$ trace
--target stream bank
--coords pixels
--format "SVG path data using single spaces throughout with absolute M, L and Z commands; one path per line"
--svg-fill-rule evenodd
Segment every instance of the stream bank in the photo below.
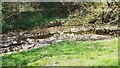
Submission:
M 108 39 L 120 36 L 120 30 L 118 29 L 111 29 L 103 28 L 87 27 L 80 26 L 78 27 L 79 26 L 71 27 L 65 27 L 62 26 L 58 27 L 54 27 L 43 29 L 36 29 L 28 31 L 16 32 L 10 32 L 7 34 L 2 34 L 2 39 L 1 43 L 2 43 L 0 46 L 0 54 L 9 53 L 23 51 L 30 50 L 30 49 L 42 47 L 47 45 L 50 44 L 57 42 L 59 42 L 63 40 L 68 40 L 83 41 L 90 41 L 101 40 Z

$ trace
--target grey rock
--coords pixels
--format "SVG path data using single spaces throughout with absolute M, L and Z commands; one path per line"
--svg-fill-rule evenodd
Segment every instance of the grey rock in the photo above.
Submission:
M 17 44 L 17 41 L 12 41 L 12 44 Z

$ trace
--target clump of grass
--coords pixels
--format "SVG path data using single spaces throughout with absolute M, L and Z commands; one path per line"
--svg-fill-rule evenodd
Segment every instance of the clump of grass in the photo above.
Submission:
M 113 39 L 109 40 L 106 40 L 90 42 L 71 41 L 67 40 L 60 42 L 52 44 L 51 45 L 40 48 L 34 49 L 27 51 L 20 52 L 9 54 L 11 55 L 6 55 L 2 56 L 2 59 L 3 65 L 10 66 L 8 65 L 12 66 L 10 65 L 16 66 L 20 65 L 37 66 L 51 65 L 56 66 L 56 65 L 65 66 L 117 66 L 118 64 L 118 42 L 117 40 L 119 39 Z

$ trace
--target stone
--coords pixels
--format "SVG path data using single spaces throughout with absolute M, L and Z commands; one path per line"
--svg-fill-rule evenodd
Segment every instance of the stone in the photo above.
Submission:
M 18 37 L 14 36 L 11 38 L 15 39 Z
M 23 35 L 24 33 L 25 32 L 20 32 L 19 35 Z
M 57 40 L 54 42 L 61 42 L 63 40 Z
M 12 41 L 12 44 L 17 44 L 17 41 Z
M 80 30 L 76 28 L 71 28 L 71 32 L 78 32 Z
M 15 36 L 17 34 L 14 32 L 10 32 L 6 35 L 11 36 Z
M 5 43 L 1 45 L 0 45 L 3 49 L 4 48 L 8 47 L 11 43 L 12 42 L 8 42 L 6 43 Z
M 90 38 L 93 39 L 98 39 L 98 36 L 96 35 L 91 35 Z
M 33 41 L 33 39 L 26 38 L 28 39 L 26 41 L 30 43 L 34 42 Z
M 93 34 L 76 34 L 77 31 L 85 31 L 91 29 L 92 29 L 92 27 L 86 28 L 88 27 L 83 27 L 79 26 L 81 27 L 66 28 L 68 29 L 61 30 L 55 29 L 55 31 L 53 30 L 53 33 L 52 32 L 52 31 L 50 31 L 44 32 L 44 30 L 46 30 L 45 28 L 43 31 L 43 32 L 42 32 L 38 30 L 37 32 L 29 33 L 31 32 L 26 33 L 28 32 L 24 33 L 25 32 L 21 33 L 23 32 L 18 33 L 21 35 L 23 35 L 23 36 L 19 36 L 20 38 L 24 36 L 25 38 L 26 39 L 19 39 L 18 41 L 18 36 L 14 36 L 10 37 L 6 35 L 5 36 L 6 38 L 2 41 L 0 43 L 2 43 L 0 46 L 4 48 L 1 48 L 4 50 L 2 51 L 0 49 L 0 53 L 2 52 L 2 53 L 18 51 L 29 50 L 27 49 L 37 48 L 48 45 L 49 44 L 56 42 L 60 42 L 60 41 L 68 39 L 71 40 L 77 40 L 81 41 L 92 40 L 99 40 L 104 39 L 111 38 L 111 36 L 107 36 L 100 34 L 102 35 Z M 42 39 L 38 38 L 40 39 L 33 39 L 27 37 L 35 36 L 35 34 L 39 35 L 41 34 L 45 35 L 48 34 L 51 33 L 53 34 L 54 34 L 54 35 L 47 38 Z M 111 30 L 109 31 L 114 32 L 111 34 L 119 33 L 119 31 Z M 98 34 L 102 33 L 101 32 L 101 30 L 97 30 L 98 32 Z M 69 32 L 72 31 L 71 34 Z M 64 33 L 64 32 L 68 32 L 68 33 Z M 20 45 L 17 44 L 20 43 Z
M 68 35 L 71 36 L 73 37 L 74 35 L 74 33 Z

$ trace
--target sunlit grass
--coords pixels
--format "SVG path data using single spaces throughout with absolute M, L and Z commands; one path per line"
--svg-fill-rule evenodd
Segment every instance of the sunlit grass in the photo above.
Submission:
M 3 58 L 3 65 L 11 65 L 9 66 L 14 65 L 14 66 L 16 65 L 20 65 L 37 66 L 117 66 L 118 64 L 118 39 L 108 39 L 110 40 L 94 41 L 88 41 L 90 42 L 86 41 L 87 42 L 73 41 L 67 40 L 60 42 L 52 44 L 48 46 L 46 46 L 42 48 L 35 49 L 28 51 L 21 52 L 10 54 L 12 55 L 4 55 Z

